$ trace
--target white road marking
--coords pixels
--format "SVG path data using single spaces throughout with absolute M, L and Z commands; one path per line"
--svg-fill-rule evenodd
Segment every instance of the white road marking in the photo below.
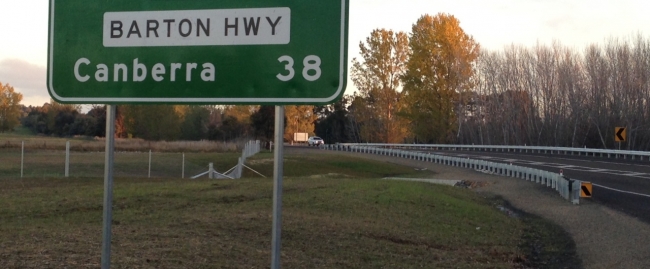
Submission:
M 576 168 L 579 166 L 569 165 L 561 165 L 557 167 L 562 168 L 570 168 L 568 169 L 572 168 Z
M 584 171 L 589 172 L 601 172 L 610 171 L 607 169 L 591 168 L 590 168 L 588 168 Z
M 646 194 L 637 193 L 635 192 L 625 191 L 608 187 L 601 185 L 592 183 L 593 186 L 601 187 L 607 189 L 614 191 L 631 194 L 640 196 L 649 197 L 650 197 L 650 195 Z
M 621 175 L 628 176 L 637 176 L 648 175 L 645 173 L 639 173 L 632 172 L 628 173 L 624 173 Z

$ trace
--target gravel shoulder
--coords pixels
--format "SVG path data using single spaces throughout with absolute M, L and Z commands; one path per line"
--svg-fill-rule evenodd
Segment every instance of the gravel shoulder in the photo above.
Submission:
M 558 193 L 551 189 L 532 182 L 514 178 L 491 175 L 471 170 L 400 158 L 367 154 L 319 150 L 317 154 L 343 154 L 419 168 L 426 168 L 437 173 L 433 178 L 440 179 L 481 181 L 490 183 L 474 190 L 500 196 L 517 209 L 542 217 L 559 225 L 571 235 L 575 242 L 578 254 L 585 268 L 650 268 L 650 225 L 640 221 L 623 213 L 615 211 L 585 199 L 581 199 L 581 205 L 573 205 L 560 197 Z M 285 147 L 285 152 L 296 154 L 314 154 L 316 150 Z

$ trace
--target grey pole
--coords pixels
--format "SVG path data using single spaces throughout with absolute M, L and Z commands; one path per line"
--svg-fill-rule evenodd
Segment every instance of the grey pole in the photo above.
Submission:
M 111 233 L 112 211 L 113 189 L 113 172 L 114 150 L 115 117 L 115 105 L 107 105 L 106 126 L 106 136 L 105 159 L 104 186 L 103 213 L 103 221 L 101 269 L 110 269 L 111 243 Z
M 272 256 L 271 269 L 280 269 L 281 267 L 280 261 L 281 239 L 281 223 L 282 201 L 282 189 L 283 167 L 283 145 L 284 123 L 284 106 L 275 106 L 275 129 L 274 170 L 273 206 L 272 250 Z
M 185 156 L 183 152 L 182 157 L 182 179 L 184 179 L 184 164 Z
M 70 141 L 66 141 L 66 150 L 65 167 L 65 177 L 69 177 L 69 171 L 70 153 Z
M 24 141 L 22 141 L 21 146 L 22 144 L 21 149 L 21 179 L 23 176 L 24 160 Z

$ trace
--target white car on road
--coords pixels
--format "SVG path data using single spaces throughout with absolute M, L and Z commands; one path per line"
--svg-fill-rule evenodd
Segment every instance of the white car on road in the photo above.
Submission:
M 323 139 L 317 136 L 313 136 L 308 138 L 308 145 L 311 146 L 318 146 L 324 144 L 324 143 Z

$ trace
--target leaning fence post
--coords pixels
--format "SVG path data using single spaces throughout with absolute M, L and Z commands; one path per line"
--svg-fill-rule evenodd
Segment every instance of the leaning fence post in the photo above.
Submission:
M 242 176 L 244 160 L 241 158 L 238 159 L 237 177 L 237 178 L 241 178 Z
M 66 150 L 65 167 L 65 177 L 69 177 L 69 171 L 70 153 L 70 141 L 66 141 Z

